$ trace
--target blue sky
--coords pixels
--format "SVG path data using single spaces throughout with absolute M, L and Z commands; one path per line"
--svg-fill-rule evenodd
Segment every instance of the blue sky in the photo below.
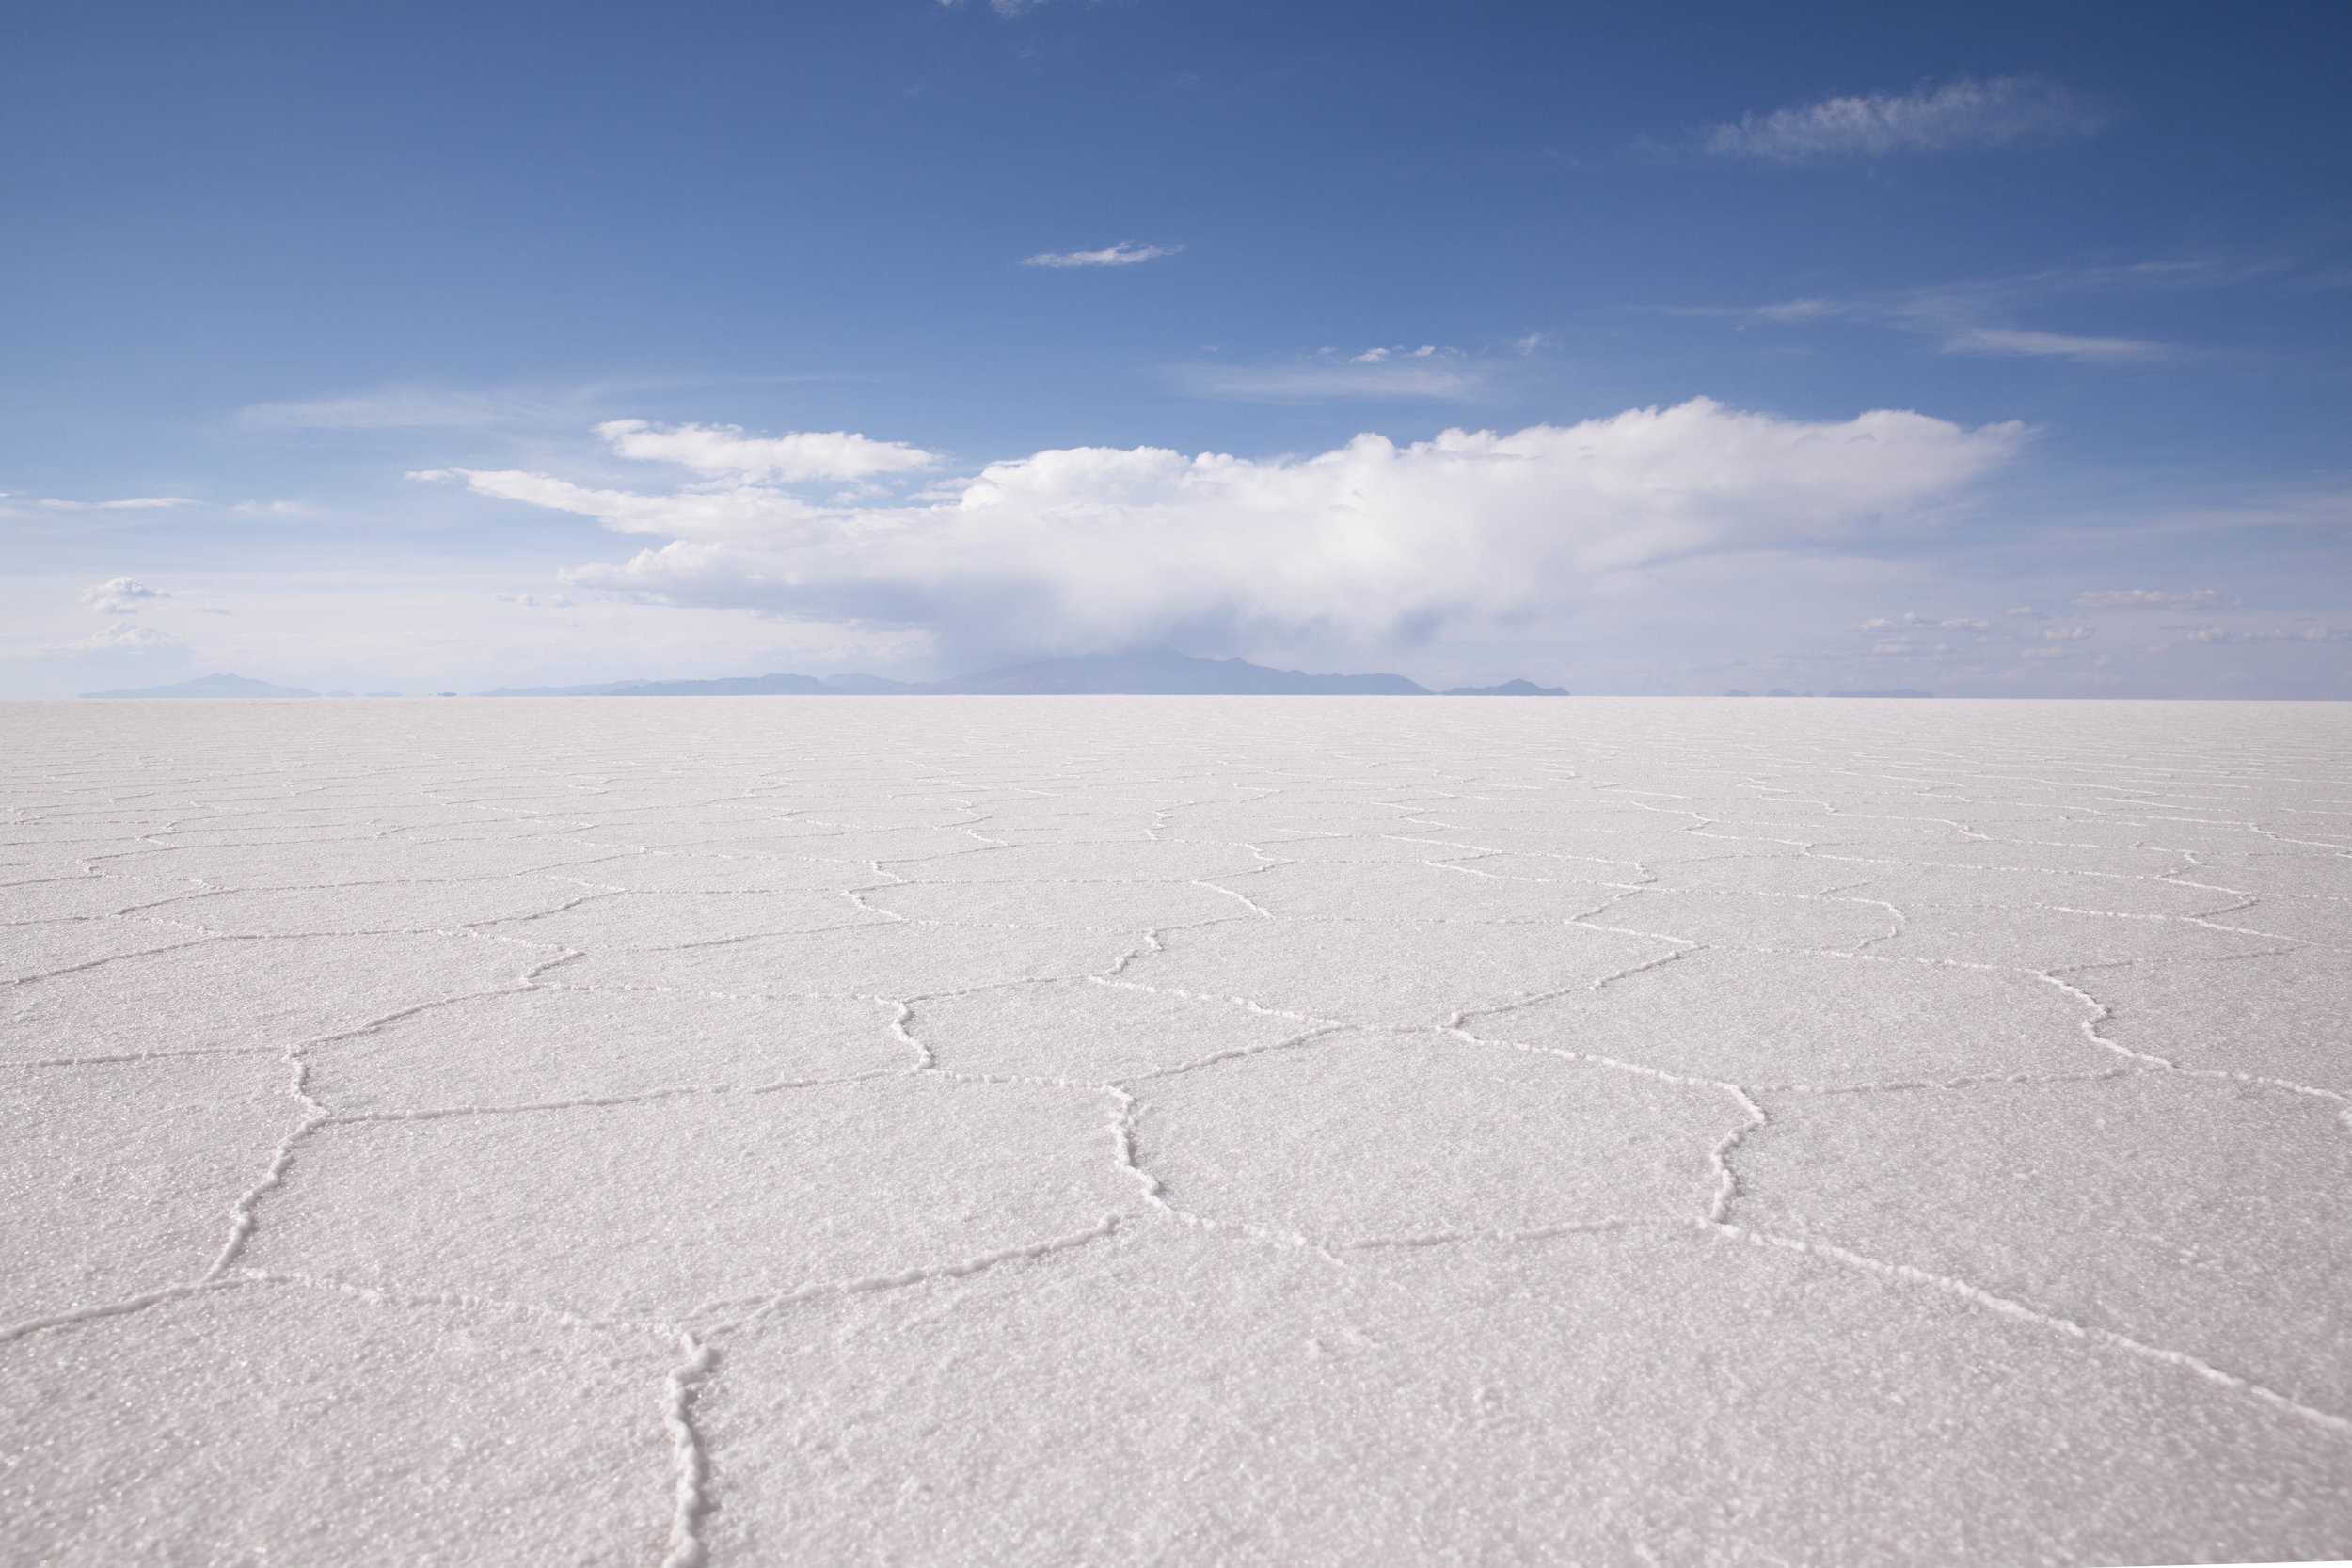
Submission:
M 921 675 L 1145 641 L 1317 669 L 1397 670 L 1437 685 L 1523 675 L 1596 693 L 1907 687 L 1951 694 L 2352 697 L 2347 56 L 2352 15 L 2338 6 L 1620 6 L 1079 0 L 732 5 L 20 5 L 0 84 L 7 444 L 0 451 L 0 695 L 51 695 L 224 671 L 321 688 L 415 690 L 788 670 Z

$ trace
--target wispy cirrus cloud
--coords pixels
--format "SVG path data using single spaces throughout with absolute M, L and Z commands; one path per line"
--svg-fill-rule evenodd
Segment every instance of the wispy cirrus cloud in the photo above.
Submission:
M 115 511 L 166 509 L 180 506 L 200 504 L 193 498 L 162 496 L 158 497 L 138 497 L 100 501 L 85 501 L 53 499 L 42 499 L 37 503 L 45 509 L 67 511 Z
M 1753 307 L 1669 308 L 1668 314 L 1724 319 L 1742 324 L 1785 325 L 1843 320 L 1934 340 L 1941 352 L 1960 355 L 2062 359 L 2086 364 L 2148 363 L 2182 357 L 2185 351 L 2176 344 L 2135 337 L 2053 332 L 2015 325 L 2016 315 L 2063 299 L 2220 286 L 2244 279 L 2246 273 L 2191 262 L 2072 270 L 1836 297 L 1802 297 Z
M 1099 249 L 1064 252 L 1042 252 L 1026 257 L 1022 264 L 1025 266 L 1054 269 L 1126 266 L 1177 254 L 1184 248 L 1180 245 L 1165 246 L 1120 242 Z
M 235 418 L 241 428 L 260 432 L 311 430 L 351 431 L 577 424 L 581 408 L 578 400 L 517 390 L 450 388 L 416 386 L 381 388 L 342 396 L 256 404 L 238 409 Z
M 2074 596 L 2071 603 L 2084 608 L 2128 609 L 2180 609 L 2202 607 L 2234 607 L 2243 603 L 2239 598 L 2215 590 L 2166 591 L 2136 589 L 2085 592 Z
M 1962 78 L 1940 86 L 1923 85 L 1910 93 L 1836 96 L 1704 128 L 1693 137 L 1693 150 L 1706 156 L 1793 164 L 1819 160 L 1999 148 L 2095 134 L 2107 119 L 2054 81 L 2030 74 L 1979 80 Z
M 2165 629 L 2182 632 L 2184 641 L 2210 644 L 2240 644 L 2272 642 L 2339 642 L 2352 641 L 2352 630 L 2326 626 L 2237 628 L 2209 626 L 2194 627 L 2170 627 Z
M 2054 357 L 2087 363 L 2119 363 L 2144 362 L 2170 357 L 2175 351 L 2169 345 L 2149 340 L 2065 334 L 2013 328 L 1970 326 L 1948 334 L 1942 344 L 1946 353 L 2035 357 Z
M 111 670 L 167 669 L 187 663 L 195 650 L 184 641 L 151 626 L 117 622 L 87 637 L 65 641 L 0 646 L 0 660 L 30 665 L 50 665 L 67 669 Z
M 1503 361 L 1470 356 L 1455 348 L 1423 345 L 1416 347 L 1374 347 L 1351 354 L 1332 347 L 1290 359 L 1249 363 L 1191 362 L 1163 367 L 1163 373 L 1182 390 L 1200 396 L 1246 401 L 1291 403 L 1350 400 L 1412 400 L 1444 402 L 1476 402 L 1487 397 L 1509 366 Z

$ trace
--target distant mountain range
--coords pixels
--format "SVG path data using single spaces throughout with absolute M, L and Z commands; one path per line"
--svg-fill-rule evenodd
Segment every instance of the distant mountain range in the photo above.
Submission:
M 648 696 L 776 694 L 1005 695 L 1069 694 L 1329 695 L 1429 695 L 1430 689 L 1398 674 L 1313 674 L 1256 665 L 1244 660 L 1193 657 L 1159 647 L 1111 655 L 1041 660 L 931 683 L 903 683 L 869 675 L 847 674 L 820 678 L 787 673 L 698 681 L 625 682 L 576 687 L 496 689 L 485 696 Z M 1455 688 L 1449 695 L 1567 695 L 1565 691 L 1516 679 L 1497 688 Z
M 308 689 L 279 686 L 230 673 L 216 673 L 168 686 L 83 693 L 84 698 L 132 699 L 179 698 L 314 698 L 321 694 Z
M 1398 674 L 1313 674 L 1256 665 L 1240 659 L 1198 658 L 1157 647 L 1112 655 L 1048 659 L 932 683 L 906 683 L 866 674 L 840 674 L 821 678 L 791 673 L 699 680 L 631 681 L 564 687 L 494 689 L 480 695 L 497 697 L 790 695 L 981 695 L 1091 694 L 1113 695 L 1432 695 L 1430 689 Z M 173 686 L 85 693 L 90 698 L 310 698 L 320 694 L 230 674 L 214 674 Z M 1516 679 L 1496 687 L 1451 689 L 1445 695 L 1499 696 L 1565 696 L 1568 692 Z

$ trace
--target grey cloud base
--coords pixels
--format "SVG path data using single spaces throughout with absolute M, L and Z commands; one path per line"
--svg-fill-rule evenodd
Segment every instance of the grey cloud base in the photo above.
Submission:
M 2328 705 L 1582 701 L 1528 705 L 1092 697 L 898 702 L 832 696 L 572 704 L 11 705 L 0 845 L 0 1140 L 14 1196 L 0 1212 L 0 1557 L 56 1564 L 236 1560 L 610 1564 L 1527 1561 L 1667 1565 L 2293 1560 L 2352 1556 L 2352 1121 L 2351 712 Z

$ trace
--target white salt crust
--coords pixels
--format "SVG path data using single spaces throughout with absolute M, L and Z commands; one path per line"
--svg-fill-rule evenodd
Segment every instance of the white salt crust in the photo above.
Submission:
M 765 699 L 6 705 L 0 824 L 0 1563 L 1078 1563 L 2135 1564 L 2352 1557 L 2352 713 L 2337 705 L 1318 699 Z

